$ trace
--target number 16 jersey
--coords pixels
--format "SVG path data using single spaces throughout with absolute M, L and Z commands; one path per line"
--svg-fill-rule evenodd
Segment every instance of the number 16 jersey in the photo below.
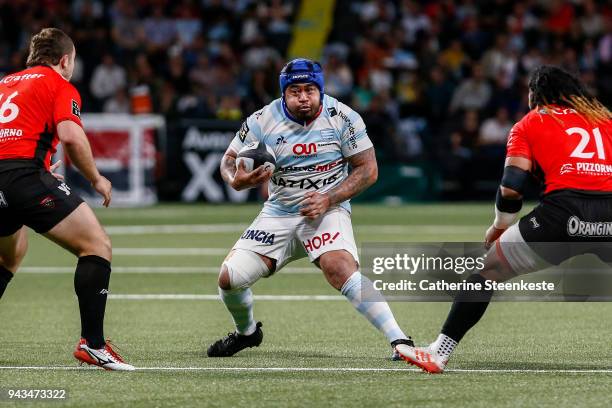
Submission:
M 57 124 L 65 120 L 71 120 L 81 126 L 80 115 L 81 100 L 77 89 L 49 66 L 37 66 L 6 76 L 0 80 L 0 171 L 11 169 L 28 162 L 39 167 L 49 168 L 51 155 L 56 152 L 56 147 L 59 141 L 56 130 Z

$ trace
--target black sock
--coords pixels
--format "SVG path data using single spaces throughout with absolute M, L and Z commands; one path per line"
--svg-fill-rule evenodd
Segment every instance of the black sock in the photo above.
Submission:
M 0 298 L 1 298 L 8 284 L 13 277 L 13 273 L 12 273 L 7 269 L 2 266 L 0 266 Z
M 81 336 L 87 340 L 89 346 L 97 349 L 103 347 L 105 343 L 103 332 L 103 325 L 111 268 L 110 262 L 103 258 L 93 255 L 87 255 L 79 258 L 74 279 L 75 292 L 78 298 L 81 320 Z
M 493 290 L 484 288 L 485 278 L 479 274 L 473 274 L 465 282 L 476 283 L 480 283 L 482 288 L 480 291 L 472 291 L 462 290 L 457 295 L 442 329 L 441 333 L 451 338 L 458 343 L 463 337 L 481 318 L 485 312 L 493 294 Z

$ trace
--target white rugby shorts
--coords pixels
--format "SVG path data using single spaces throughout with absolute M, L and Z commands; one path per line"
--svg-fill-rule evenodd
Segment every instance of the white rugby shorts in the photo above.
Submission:
M 345 250 L 351 254 L 357 263 L 359 263 L 358 254 L 353 234 L 352 226 L 349 212 L 343 208 L 338 207 L 329 210 L 321 216 L 313 220 L 300 215 L 275 216 L 260 214 L 241 236 L 232 249 L 245 249 L 276 260 L 276 271 L 280 270 L 283 266 L 292 261 L 308 256 L 309 260 L 313 262 L 326 252 L 337 250 Z

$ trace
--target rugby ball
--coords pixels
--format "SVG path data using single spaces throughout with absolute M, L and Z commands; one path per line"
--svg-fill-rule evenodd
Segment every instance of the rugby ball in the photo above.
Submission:
M 276 163 L 276 158 L 272 148 L 264 143 L 260 142 L 251 142 L 240 150 L 237 155 L 237 165 L 243 162 L 247 172 L 250 172 L 256 169 L 260 166 L 264 166 L 264 169 L 274 172 Z

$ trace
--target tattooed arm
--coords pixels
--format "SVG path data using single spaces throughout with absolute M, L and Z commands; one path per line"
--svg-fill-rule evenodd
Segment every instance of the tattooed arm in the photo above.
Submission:
M 273 172 L 264 170 L 263 166 L 260 166 L 252 171 L 251 172 L 247 172 L 243 164 L 237 167 L 236 162 L 237 153 L 228 147 L 221 161 L 220 168 L 221 175 L 224 181 L 237 191 L 254 187 L 268 180 L 271 176 Z
M 374 147 L 349 157 L 348 161 L 351 166 L 352 170 L 347 178 L 335 188 L 327 193 L 330 201 L 330 205 L 338 204 L 351 198 L 362 192 L 376 182 L 378 175 L 378 171 Z
M 237 154 L 235 151 L 228 148 L 224 154 L 221 161 L 220 166 L 220 170 L 222 178 L 227 184 L 232 185 L 236 171 L 236 160 Z
M 329 207 L 338 204 L 351 198 L 362 192 L 377 181 L 378 171 L 374 148 L 370 148 L 366 150 L 349 157 L 348 161 L 352 169 L 348 177 L 335 188 L 327 193 L 323 194 L 315 192 L 309 192 L 305 194 L 304 204 L 301 210 L 301 214 L 310 218 L 315 218 L 326 212 Z

